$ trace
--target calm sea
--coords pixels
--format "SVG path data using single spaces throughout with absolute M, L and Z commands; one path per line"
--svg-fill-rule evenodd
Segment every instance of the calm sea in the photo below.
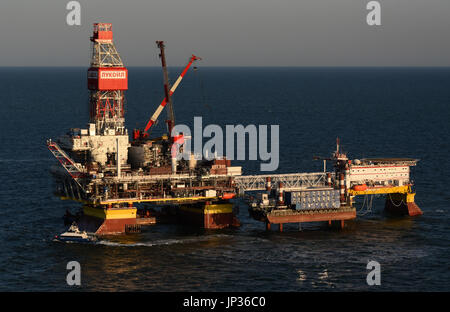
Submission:
M 65 230 L 61 218 L 66 208 L 77 210 L 78 203 L 62 201 L 52 195 L 52 180 L 48 169 L 55 161 L 45 145 L 46 138 L 55 138 L 73 127 L 85 127 L 88 120 L 86 68 L 0 68 L 0 240 L 0 291 L 38 291 L 73 290 L 66 283 L 67 261 L 79 260 L 82 270 L 82 286 L 76 289 L 92 291 L 138 290 L 153 291 L 353 291 L 361 290 L 408 291 L 450 291 L 449 254 L 450 236 L 449 201 L 450 69 L 420 68 L 201 68 L 196 72 L 190 71 L 173 97 L 177 123 L 192 124 L 194 116 L 203 116 L 203 124 L 276 124 L 280 126 L 280 164 L 278 172 L 322 171 L 322 163 L 312 160 L 313 155 L 329 156 L 334 149 L 337 135 L 351 158 L 374 157 L 411 157 L 421 159 L 414 171 L 417 195 L 415 200 L 425 215 L 418 217 L 393 218 L 384 215 L 384 198 L 376 199 L 371 213 L 349 222 L 344 230 L 328 229 L 322 224 L 304 225 L 301 232 L 295 224 L 285 226 L 285 232 L 266 232 L 263 224 L 249 218 L 245 204 L 239 200 L 241 225 L 240 229 L 212 231 L 176 225 L 157 225 L 145 228 L 141 234 L 107 238 L 96 245 L 54 243 L 51 238 Z M 130 68 L 126 108 L 126 124 L 130 132 L 135 126 L 143 127 L 163 97 L 162 76 L 160 68 Z M 381 286 L 371 287 L 366 284 L 367 264 L 371 259 L 381 263 Z M 236 162 L 242 166 L 245 174 L 258 173 L 259 161 Z M 180 69 L 171 68 L 171 78 L 175 78 Z M 162 121 L 153 134 L 163 131 Z

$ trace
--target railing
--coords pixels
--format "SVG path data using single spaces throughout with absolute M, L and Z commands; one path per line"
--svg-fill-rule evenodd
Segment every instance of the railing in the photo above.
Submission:
M 323 172 L 318 173 L 304 173 L 282 174 L 264 175 L 260 175 L 238 176 L 234 177 L 235 186 L 242 192 L 248 191 L 252 191 L 265 190 L 266 188 L 267 178 L 270 178 L 272 187 L 277 189 L 279 182 L 283 182 L 283 190 L 296 189 L 300 189 L 310 187 L 317 187 L 326 186 L 326 177 L 327 173 Z
M 78 185 L 84 192 L 84 189 L 80 183 L 80 181 L 79 183 L 80 178 L 84 177 L 84 173 L 83 172 L 76 164 L 59 146 L 59 145 L 51 140 L 47 140 L 47 146 L 48 148 L 59 162 L 60 162 L 63 167 Z

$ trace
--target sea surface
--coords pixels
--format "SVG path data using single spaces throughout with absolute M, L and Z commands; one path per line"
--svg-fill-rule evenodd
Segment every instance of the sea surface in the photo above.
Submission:
M 286 224 L 281 234 L 275 227 L 268 233 L 263 224 L 249 218 L 244 201 L 236 200 L 242 225 L 239 229 L 205 230 L 187 226 L 164 224 L 145 227 L 142 233 L 117 237 L 108 237 L 95 244 L 69 244 L 54 242 L 52 237 L 66 230 L 61 219 L 66 209 L 77 211 L 79 204 L 54 198 L 49 168 L 56 161 L 45 145 L 46 139 L 55 138 L 72 128 L 84 128 L 89 120 L 86 68 L 0 68 L 0 242 L 0 291 L 358 291 L 450 291 L 450 217 L 450 161 L 450 68 L 203 68 L 200 63 L 197 71 L 190 70 L 174 95 L 175 122 L 192 125 L 194 115 L 203 117 L 203 124 L 280 125 L 280 161 L 278 173 L 322 171 L 323 163 L 312 159 L 314 155 L 329 156 L 335 148 L 336 136 L 341 139 L 342 147 L 352 159 L 367 157 L 408 157 L 420 159 L 413 173 L 417 192 L 416 201 L 424 216 L 395 218 L 384 214 L 384 198 L 375 199 L 372 209 L 354 221 L 347 222 L 344 231 L 318 223 L 303 225 L 301 232 L 296 224 Z M 129 89 L 126 93 L 126 125 L 130 131 L 136 127 L 143 127 L 163 98 L 162 74 L 160 68 L 129 68 Z M 81 264 L 81 287 L 66 285 L 66 263 L 74 260 Z M 381 264 L 381 286 L 368 286 L 366 264 L 373 260 Z M 240 161 L 245 174 L 259 174 L 260 161 Z M 163 133 L 165 111 L 153 134 Z M 181 68 L 170 68 L 170 75 L 173 82 Z

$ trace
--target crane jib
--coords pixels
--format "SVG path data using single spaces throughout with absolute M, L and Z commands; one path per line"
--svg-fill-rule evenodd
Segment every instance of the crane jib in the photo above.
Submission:
M 194 55 L 192 55 L 187 65 L 184 69 L 171 88 L 168 96 L 172 96 L 178 86 L 190 67 L 194 61 L 201 59 L 199 58 Z M 144 130 L 146 132 L 149 130 L 156 121 L 162 111 L 167 104 L 168 102 L 167 97 L 165 97 L 151 118 L 148 122 Z

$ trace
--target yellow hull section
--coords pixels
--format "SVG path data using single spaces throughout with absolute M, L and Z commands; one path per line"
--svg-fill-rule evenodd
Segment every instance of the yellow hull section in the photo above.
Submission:
M 181 203 L 184 201 L 192 201 L 207 200 L 216 199 L 216 197 L 189 197 L 183 198 L 179 197 L 181 198 L 164 198 L 142 199 L 134 199 L 131 201 L 126 199 L 120 200 L 112 200 L 100 201 L 99 204 L 104 205 L 108 204 L 129 203 L 135 203 L 156 202 L 166 202 L 171 203 L 169 202 Z
M 405 194 L 392 194 L 391 197 L 393 200 L 402 201 L 402 200 L 407 203 L 414 203 L 414 198 L 416 194 L 417 193 L 407 193 Z
M 386 194 L 403 193 L 401 194 L 411 193 L 410 185 L 406 185 L 404 186 L 385 187 L 379 188 L 367 189 L 363 191 L 356 191 L 352 189 L 348 189 L 348 194 L 352 196 L 363 195 L 382 194 Z
M 158 202 L 156 203 L 162 202 L 182 204 L 184 202 L 198 201 L 211 200 L 217 199 L 217 197 L 197 197 L 163 198 L 141 199 L 135 198 L 131 200 L 129 199 L 117 199 L 107 200 L 96 202 L 92 202 L 70 197 L 60 196 L 60 200 L 71 200 L 87 204 L 105 205 L 112 204 L 117 204 L 130 203 L 128 204 L 137 203 L 145 203 Z
M 88 206 L 84 206 L 83 209 L 84 214 L 87 215 L 98 218 L 106 220 L 109 219 L 127 219 L 136 218 L 136 213 L 137 209 L 133 207 L 131 208 L 117 208 L 119 209 L 113 208 L 104 208 Z

